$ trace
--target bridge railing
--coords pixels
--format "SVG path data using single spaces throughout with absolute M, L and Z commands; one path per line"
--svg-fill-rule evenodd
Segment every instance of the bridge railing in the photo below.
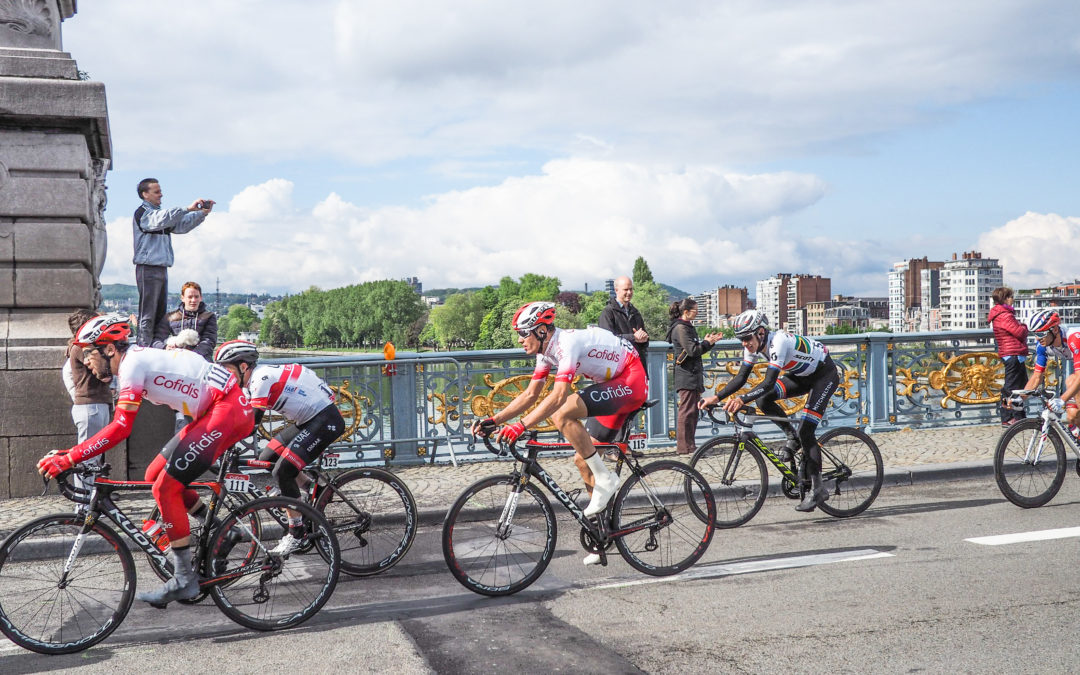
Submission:
M 527 386 L 535 361 L 519 349 L 503 350 L 418 353 L 399 353 L 393 362 L 374 354 L 266 360 L 272 362 L 296 361 L 312 368 L 339 391 L 338 401 L 349 427 L 331 451 L 339 453 L 341 464 L 406 464 L 475 458 L 489 455 L 467 432 L 473 421 L 503 407 Z M 989 330 L 902 334 L 874 333 L 820 337 L 840 370 L 840 385 L 822 424 L 863 426 L 872 431 L 979 424 L 995 421 L 1004 372 Z M 639 423 L 649 434 L 651 446 L 674 443 L 677 395 L 673 389 L 671 344 L 651 342 L 647 362 L 651 398 L 661 398 L 666 404 L 651 408 Z M 741 367 L 742 347 L 736 340 L 721 341 L 704 358 L 706 391 L 718 390 Z M 721 431 L 706 420 L 699 423 L 698 441 Z M 1053 363 L 1047 379 L 1053 387 L 1063 380 L 1061 364 Z M 789 413 L 802 408 L 801 398 L 781 403 Z M 747 387 L 764 376 L 764 364 L 756 366 Z

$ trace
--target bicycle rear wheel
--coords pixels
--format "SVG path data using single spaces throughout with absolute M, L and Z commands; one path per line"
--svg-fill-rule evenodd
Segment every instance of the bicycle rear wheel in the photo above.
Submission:
M 342 558 L 342 571 L 353 576 L 366 576 L 380 573 L 394 566 L 408 551 L 416 535 L 417 521 L 417 508 L 413 496 L 405 483 L 391 472 L 372 468 L 357 468 L 338 475 L 322 492 L 315 507 L 326 516 L 339 540 Z
M 662 460 L 644 466 L 641 473 L 632 474 L 621 487 L 611 505 L 611 533 L 622 556 L 635 569 L 652 576 L 666 576 L 683 571 L 699 559 L 709 546 L 714 532 L 716 513 L 715 502 L 708 483 L 695 469 L 676 461 Z M 622 536 L 616 536 L 620 530 L 631 530 Z
M 84 518 L 67 513 L 41 517 L 15 531 L 0 546 L 0 631 L 20 647 L 43 654 L 64 654 L 83 650 L 103 640 L 119 626 L 129 610 L 134 596 L 136 575 L 133 557 L 117 533 L 99 521 L 86 534 L 66 576 L 63 570 L 84 524 Z
M 868 435 L 854 428 L 838 427 L 825 432 L 817 441 L 821 447 L 822 467 L 822 484 L 831 492 L 829 500 L 818 505 L 823 512 L 836 517 L 850 517 L 862 513 L 873 503 L 883 484 L 884 474 L 882 457 L 875 443 Z
M 307 504 L 285 497 L 267 497 L 251 501 L 230 512 L 213 534 L 204 559 L 204 569 L 212 571 L 215 578 L 223 579 L 211 588 L 210 596 L 225 615 L 238 623 L 252 629 L 267 631 L 293 627 L 314 616 L 328 600 L 336 586 L 340 570 L 340 551 L 331 527 L 323 515 Z M 286 531 L 279 524 L 280 511 L 285 508 L 299 512 L 303 519 L 309 537 L 320 556 L 272 553 Z M 258 528 L 249 526 L 253 522 L 259 523 Z
M 521 485 L 518 475 L 491 476 L 473 484 L 458 497 L 448 512 L 443 525 L 442 542 L 444 557 L 452 575 L 468 589 L 480 594 L 492 596 L 510 595 L 524 589 L 540 577 L 552 559 L 557 539 L 557 522 L 550 503 L 538 488 L 530 483 Z
M 997 485 L 1004 496 L 1012 503 L 1023 508 L 1039 507 L 1049 502 L 1058 492 L 1063 482 L 1067 464 L 1064 443 L 1053 426 L 1048 429 L 1049 448 L 1041 436 L 1043 420 L 1038 417 L 1019 421 L 1008 428 L 999 439 L 994 453 L 994 472 Z
M 714 498 L 716 509 L 716 528 L 731 528 L 739 526 L 751 520 L 761 508 L 767 495 L 768 484 L 767 469 L 763 458 L 757 449 L 747 445 L 739 451 L 739 439 L 734 436 L 721 436 L 710 439 L 695 452 L 689 465 L 699 472 L 709 485 Z M 690 502 L 699 517 L 706 514 L 697 510 L 697 501 Z

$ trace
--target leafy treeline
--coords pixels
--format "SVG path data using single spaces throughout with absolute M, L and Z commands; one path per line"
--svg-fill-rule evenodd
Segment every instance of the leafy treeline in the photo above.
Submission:
M 260 329 L 260 342 L 281 347 L 297 346 L 314 347 L 351 345 L 360 346 L 381 346 L 385 340 L 404 345 L 415 344 L 423 325 L 426 310 L 417 293 L 405 281 L 376 281 L 324 291 L 313 287 L 301 293 L 267 305 Z
M 560 292 L 560 279 L 531 273 L 516 280 L 506 276 L 495 286 L 450 293 L 443 303 L 428 312 L 413 289 L 406 282 L 394 281 L 371 282 L 324 292 L 315 288 L 267 305 L 260 332 L 260 341 L 279 347 L 362 346 L 377 347 L 387 340 L 406 347 L 430 347 L 461 349 L 495 349 L 517 347 L 517 335 L 510 330 L 511 318 L 521 305 L 534 301 L 554 301 L 558 306 L 556 325 L 565 328 L 580 328 L 596 323 L 610 296 L 604 291 L 590 293 Z M 652 279 L 652 274 L 642 257 L 635 266 L 635 294 L 632 302 L 641 311 L 649 334 L 655 340 L 663 340 L 668 326 L 668 293 Z

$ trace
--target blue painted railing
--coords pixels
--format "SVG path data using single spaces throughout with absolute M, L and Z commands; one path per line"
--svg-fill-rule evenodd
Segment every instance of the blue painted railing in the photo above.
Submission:
M 519 349 L 459 352 L 399 353 L 393 362 L 376 355 L 332 356 L 266 360 L 270 362 L 297 361 L 314 369 L 328 382 L 344 389 L 339 402 L 353 428 L 349 436 L 333 446 L 343 464 L 370 463 L 401 464 L 442 461 L 488 455 L 467 432 L 472 422 L 493 405 L 501 407 L 527 383 L 527 377 L 507 386 L 506 379 L 531 374 L 534 361 Z M 903 334 L 875 333 L 820 337 L 842 372 L 841 385 L 822 424 L 860 426 L 876 432 L 911 427 L 936 427 L 987 423 L 997 419 L 998 395 L 1003 374 L 990 330 Z M 651 398 L 660 398 L 667 404 L 651 408 L 641 422 L 653 445 L 673 444 L 677 394 L 672 388 L 671 345 L 663 342 L 650 343 L 647 362 Z M 737 371 L 742 359 L 742 347 L 735 339 L 718 343 L 704 358 L 707 389 L 718 388 Z M 720 432 L 706 420 L 699 423 L 698 439 Z M 1050 384 L 1060 381 L 1060 368 L 1051 369 Z

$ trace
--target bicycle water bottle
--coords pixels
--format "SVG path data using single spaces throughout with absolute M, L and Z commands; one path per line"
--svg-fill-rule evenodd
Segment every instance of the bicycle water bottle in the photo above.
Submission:
M 163 552 L 167 552 L 171 546 L 167 533 L 165 532 L 160 523 L 154 520 L 144 520 L 142 530 L 143 532 L 158 549 Z

